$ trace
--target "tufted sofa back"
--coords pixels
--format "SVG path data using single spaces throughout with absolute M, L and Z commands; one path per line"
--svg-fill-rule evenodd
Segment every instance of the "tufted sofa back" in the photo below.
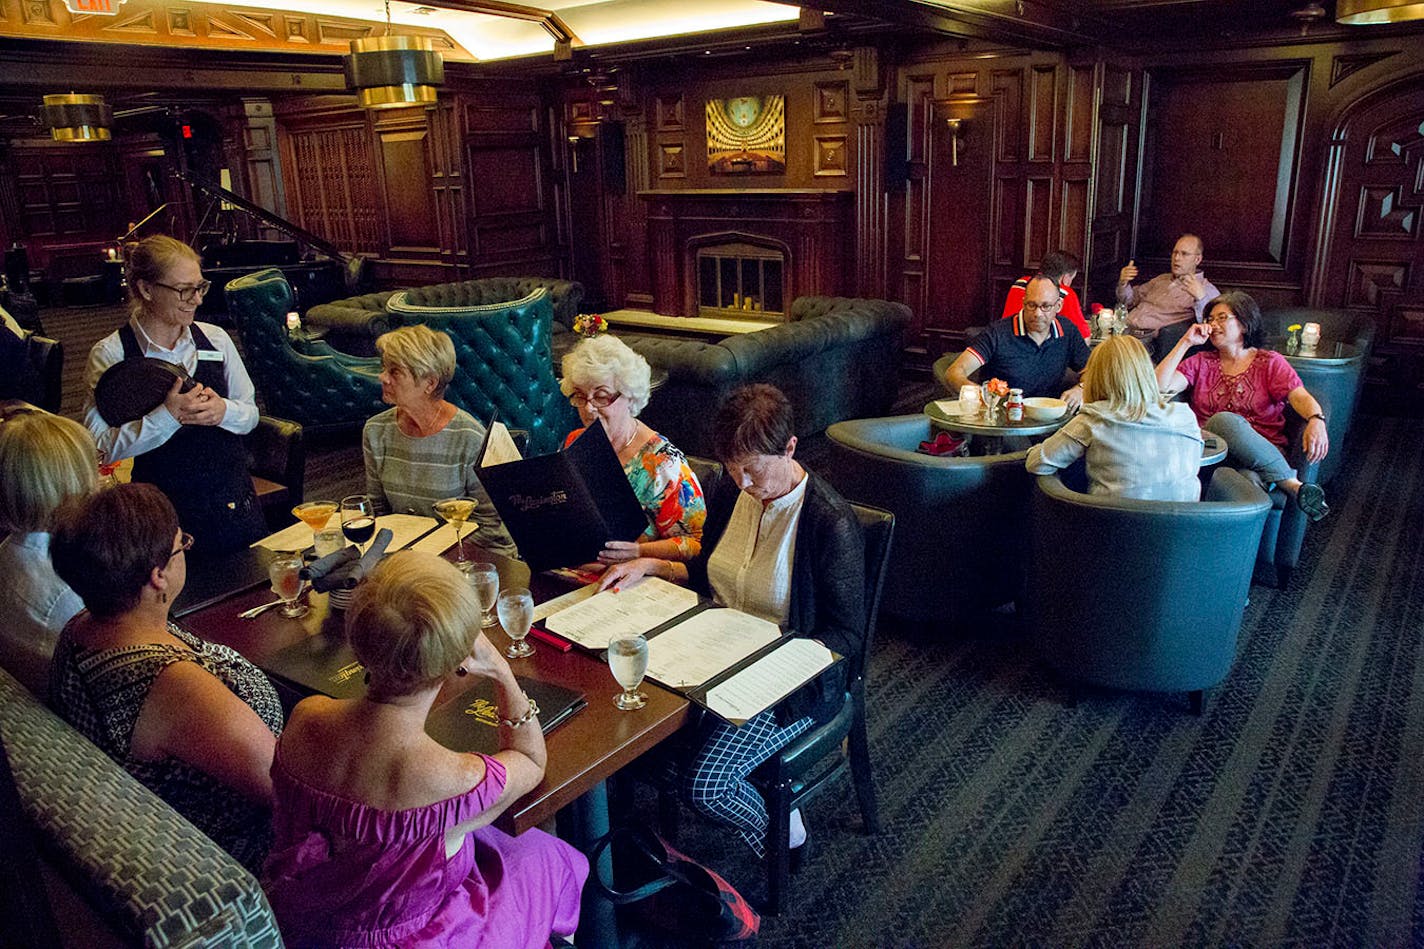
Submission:
M 448 294 L 404 290 L 389 297 L 387 304 L 393 320 L 426 325 L 430 329 L 447 333 L 454 342 L 458 367 L 445 397 L 483 422 L 497 408 L 501 420 L 510 427 L 528 431 L 527 454 L 538 455 L 557 450 L 566 434 L 577 425 L 577 416 L 565 399 L 554 376 L 550 353 L 552 306 L 549 291 L 540 285 L 519 299 L 481 304 L 448 303 Z M 420 288 L 428 292 L 439 288 Z
M 7 673 L 0 669 L 0 727 L 24 813 L 46 845 L 41 852 L 56 855 L 66 880 L 77 880 L 84 895 L 104 917 L 115 920 L 143 945 L 157 947 L 199 946 L 280 947 L 284 944 L 258 881 L 222 849 L 46 707 Z
M 308 429 L 358 425 L 385 408 L 380 398 L 379 367 L 364 365 L 319 345 L 311 350 L 321 355 L 308 355 L 294 350 L 285 328 L 285 315 L 293 306 L 293 292 L 279 269 L 271 268 L 231 280 L 226 289 L 228 311 L 244 345 L 245 365 L 269 414 L 293 420 Z

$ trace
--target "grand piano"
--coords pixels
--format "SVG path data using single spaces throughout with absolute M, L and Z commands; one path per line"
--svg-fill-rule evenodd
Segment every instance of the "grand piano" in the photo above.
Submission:
M 333 244 L 235 193 L 197 175 L 179 172 L 178 176 L 223 209 L 223 213 L 242 212 L 261 222 L 262 226 L 285 234 L 287 239 L 238 239 L 233 235 L 200 245 L 204 276 L 214 284 L 197 311 L 204 319 L 221 324 L 226 324 L 226 286 L 232 279 L 275 266 L 282 271 L 295 293 L 299 312 L 304 314 L 309 307 L 363 292 L 368 258 L 344 253 Z

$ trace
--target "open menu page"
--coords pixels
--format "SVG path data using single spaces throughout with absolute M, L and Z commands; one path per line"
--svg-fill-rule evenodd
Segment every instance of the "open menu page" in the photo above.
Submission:
M 695 592 L 658 578 L 646 578 L 635 585 L 617 590 L 605 590 L 549 616 L 544 625 L 548 630 L 589 649 L 603 650 L 614 637 L 644 634 L 696 606 L 700 600 Z
M 835 656 L 826 646 L 812 639 L 798 637 L 789 639 L 767 655 L 708 691 L 705 702 L 706 707 L 734 724 L 740 724 L 772 706 L 835 662 Z
M 434 518 L 407 514 L 388 514 L 376 518 L 376 531 L 386 528 L 392 530 L 393 536 L 387 550 L 393 552 L 404 548 L 434 528 L 438 523 Z M 292 525 L 252 543 L 250 547 L 261 547 L 278 552 L 297 552 L 312 546 L 314 532 L 304 523 L 299 521 Z M 336 527 L 340 525 L 339 513 L 333 515 L 327 526 Z M 449 542 L 445 544 L 442 550 L 453 544 L 453 530 Z
M 780 638 L 781 632 L 777 625 L 751 615 L 731 609 L 708 609 L 696 614 L 649 640 L 648 677 L 673 688 L 686 688 L 700 685 L 740 662 L 764 646 Z

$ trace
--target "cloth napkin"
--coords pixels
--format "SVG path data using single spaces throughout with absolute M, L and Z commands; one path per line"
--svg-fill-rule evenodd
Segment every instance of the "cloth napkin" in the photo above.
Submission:
M 917 452 L 934 456 L 954 456 L 967 454 L 966 447 L 967 439 L 947 432 L 940 432 L 934 439 L 920 442 Z
M 383 527 L 376 535 L 372 545 L 364 556 L 360 555 L 358 548 L 353 545 L 314 561 L 301 570 L 301 577 L 310 582 L 315 592 L 327 592 L 354 588 L 381 559 L 393 537 L 391 530 Z

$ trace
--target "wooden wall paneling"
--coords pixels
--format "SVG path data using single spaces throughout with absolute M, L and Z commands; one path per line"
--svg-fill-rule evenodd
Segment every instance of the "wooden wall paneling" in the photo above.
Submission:
M 988 231 L 991 236 L 991 262 L 997 268 L 1006 268 L 1017 271 L 1023 267 L 1023 253 L 1021 240 L 1023 215 L 1023 158 L 1028 146 L 1025 116 L 1024 72 L 1022 68 L 1002 68 L 991 71 L 990 80 L 998 118 L 994 124 L 995 156 L 991 212 L 988 222 Z M 1015 273 L 1008 281 L 1016 279 L 1021 274 Z
M 427 114 L 432 142 L 431 154 L 434 165 L 432 173 L 432 188 L 437 219 L 437 245 L 445 272 L 444 279 L 463 279 L 469 273 L 469 256 L 465 214 L 465 182 L 460 145 L 463 138 L 460 122 L 461 110 L 452 99 L 443 99 Z
M 118 150 L 114 143 L 55 143 L 39 139 L 15 144 L 11 150 L 18 223 L 10 232 L 27 245 L 32 269 L 48 268 L 58 257 L 93 258 L 92 272 L 97 273 L 100 250 L 126 229 L 127 206 L 120 193 Z
M 435 188 L 438 159 L 433 153 L 431 128 L 424 108 L 380 111 L 374 115 L 373 128 L 379 161 L 382 202 L 388 243 L 384 255 L 389 263 L 400 262 L 408 265 L 440 261 L 440 223 Z
M 239 128 L 243 158 L 240 169 L 233 169 L 246 187 L 245 196 L 251 201 L 281 217 L 287 217 L 280 156 L 277 139 L 277 125 L 270 99 L 244 96 L 241 102 L 241 124 Z
M 854 154 L 856 205 L 855 272 L 854 291 L 859 297 L 882 298 L 886 293 L 888 219 L 885 168 L 885 84 L 878 55 L 873 47 L 862 47 L 855 51 L 854 81 L 847 89 L 847 117 L 852 123 L 852 147 Z M 828 105 L 820 110 L 829 120 L 835 113 Z M 818 91 L 827 86 L 835 87 L 837 82 L 817 84 Z
M 625 231 L 624 271 L 622 277 L 622 304 L 626 306 L 651 307 L 653 300 L 651 274 L 648 265 L 648 229 L 646 204 L 637 195 L 653 186 L 648 147 L 648 119 L 645 112 L 627 115 L 625 131 L 625 160 L 628 183 L 622 202 L 626 224 Z
M 1092 227 L 1094 174 L 1093 164 L 1094 150 L 1093 134 L 1097 105 L 1096 85 L 1097 73 L 1096 64 L 1068 63 L 1065 68 L 1065 93 L 1062 112 L 1063 118 L 1062 146 L 1058 168 L 1058 189 L 1056 194 L 1057 222 L 1050 245 L 1077 255 L 1083 262 L 1076 288 L 1083 293 L 1087 292 L 1086 269 L 1092 266 L 1090 236 Z
M 1098 97 L 1096 124 L 1096 170 L 1091 204 L 1092 214 L 1081 297 L 1085 301 L 1112 302 L 1119 270 L 1133 255 L 1138 191 L 1138 161 L 1142 123 L 1142 73 L 1131 66 L 1103 62 L 1096 66 Z
M 1031 163 L 1053 163 L 1057 157 L 1056 143 L 1058 128 L 1058 70 L 1056 65 L 1039 63 L 1032 66 L 1028 72 L 1028 149 L 1025 159 Z
M 926 278 L 927 261 L 930 253 L 930 204 L 932 197 L 930 173 L 932 101 L 935 97 L 935 78 L 933 72 L 907 76 L 903 83 L 903 101 L 908 105 L 907 176 L 904 192 L 902 259 L 900 267 L 901 299 L 911 307 L 914 317 L 910 331 L 911 338 L 917 338 L 933 326 L 942 326 L 939 308 L 932 309 Z
M 386 246 L 380 193 L 375 176 L 376 157 L 366 115 L 351 102 L 345 108 L 324 106 L 309 113 L 297 111 L 278 115 L 279 136 L 290 220 L 335 244 L 346 252 L 381 256 Z

